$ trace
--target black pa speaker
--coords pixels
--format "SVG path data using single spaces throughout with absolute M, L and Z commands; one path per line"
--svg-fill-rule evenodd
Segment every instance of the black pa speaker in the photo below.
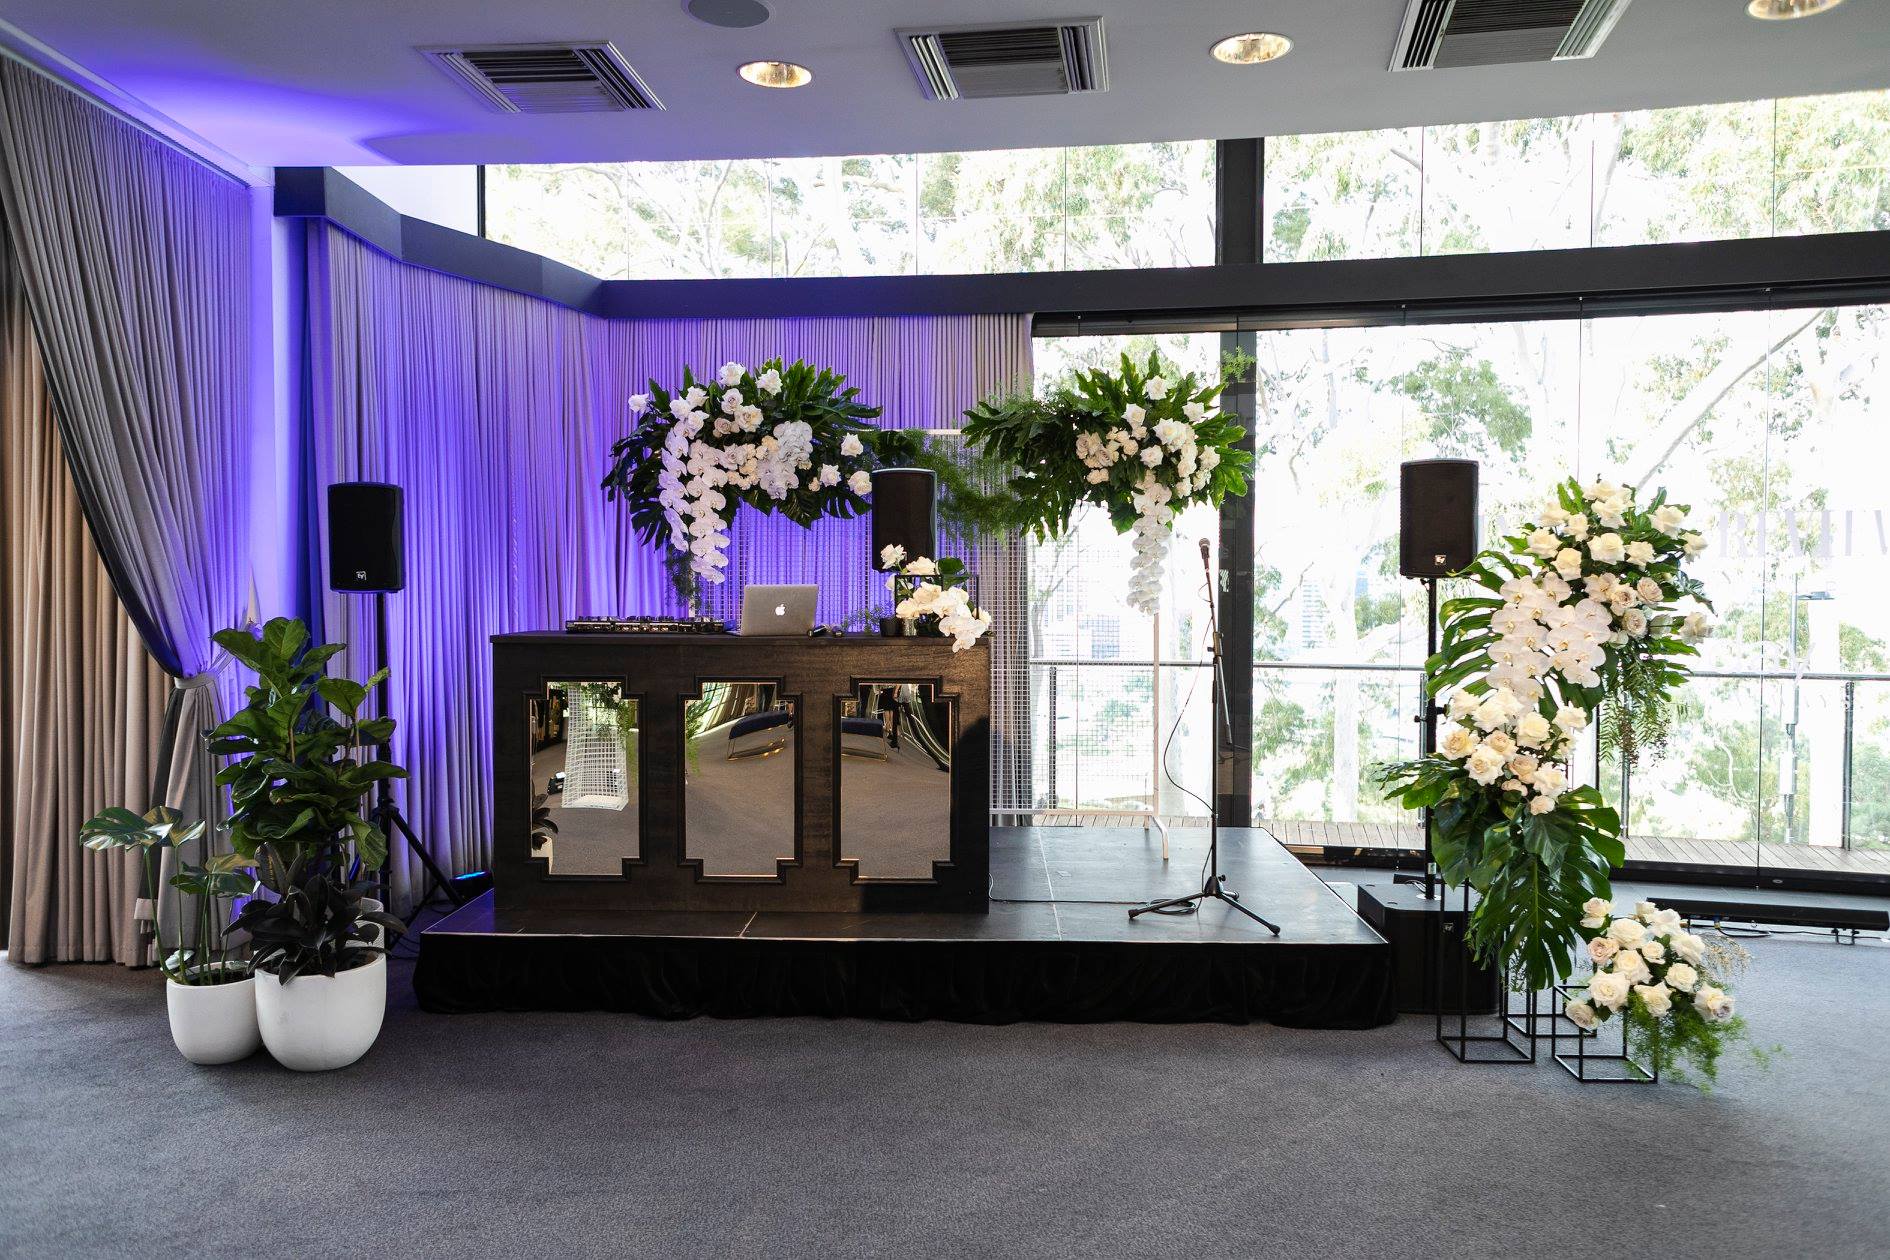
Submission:
M 886 569 L 879 559 L 886 545 L 903 546 L 909 559 L 923 556 L 936 559 L 938 550 L 937 475 L 930 470 L 913 468 L 884 468 L 872 472 L 871 564 L 875 569 Z
M 369 593 L 400 591 L 404 586 L 403 490 L 399 485 L 374 482 L 342 482 L 328 486 L 329 585 L 336 592 Z
M 1401 467 L 1400 498 L 1400 572 L 1403 577 L 1438 578 L 1453 574 L 1468 565 L 1478 551 L 1478 463 L 1468 459 L 1434 459 L 1404 462 Z

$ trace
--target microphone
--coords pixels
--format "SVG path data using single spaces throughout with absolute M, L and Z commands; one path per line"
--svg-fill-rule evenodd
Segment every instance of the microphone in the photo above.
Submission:
M 1210 561 L 1210 547 L 1208 539 L 1203 538 L 1199 540 L 1199 548 L 1204 567 L 1209 565 Z

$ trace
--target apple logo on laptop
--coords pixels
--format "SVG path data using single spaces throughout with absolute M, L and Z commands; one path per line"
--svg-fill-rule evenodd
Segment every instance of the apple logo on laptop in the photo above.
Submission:
M 784 617 L 786 613 L 786 608 L 784 603 L 780 603 L 775 606 L 774 613 L 777 617 Z

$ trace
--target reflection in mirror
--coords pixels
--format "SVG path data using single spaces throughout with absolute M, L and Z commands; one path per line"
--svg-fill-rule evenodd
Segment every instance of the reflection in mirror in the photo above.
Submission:
M 543 696 L 528 704 L 529 741 L 534 808 L 532 854 L 547 858 L 552 875 L 621 875 L 623 860 L 640 856 L 638 791 L 639 701 L 625 697 L 618 682 L 550 681 Z
M 934 862 L 948 861 L 951 853 L 952 783 L 950 769 L 951 719 L 949 702 L 937 698 L 933 684 L 862 683 L 855 696 L 842 702 L 840 724 L 840 860 L 855 862 L 858 879 L 931 880 Z
M 697 698 L 685 700 L 683 718 L 685 747 L 684 858 L 700 862 L 703 877 L 776 878 L 779 863 L 796 857 L 798 759 L 796 753 L 797 721 L 793 703 L 782 698 L 776 684 L 760 682 L 706 682 Z

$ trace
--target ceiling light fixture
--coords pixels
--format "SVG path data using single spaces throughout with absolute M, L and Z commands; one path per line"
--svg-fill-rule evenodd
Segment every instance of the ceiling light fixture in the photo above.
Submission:
M 743 79 L 752 84 L 763 87 L 784 89 L 804 86 L 812 82 L 814 76 L 810 70 L 796 63 L 774 60 L 763 60 L 745 63 L 738 67 L 738 72 Z
M 1750 16 L 1756 19 L 1770 21 L 1792 20 L 1822 13 L 1838 6 L 1844 0 L 1750 0 L 1747 10 Z
M 710 25 L 725 28 L 748 28 L 764 23 L 770 16 L 767 6 L 759 0 L 684 0 L 684 8 L 693 18 Z
M 1281 58 L 1291 50 L 1293 43 L 1288 37 L 1272 32 L 1252 32 L 1230 36 L 1215 43 L 1210 50 L 1212 57 L 1226 63 L 1240 65 L 1260 64 Z

